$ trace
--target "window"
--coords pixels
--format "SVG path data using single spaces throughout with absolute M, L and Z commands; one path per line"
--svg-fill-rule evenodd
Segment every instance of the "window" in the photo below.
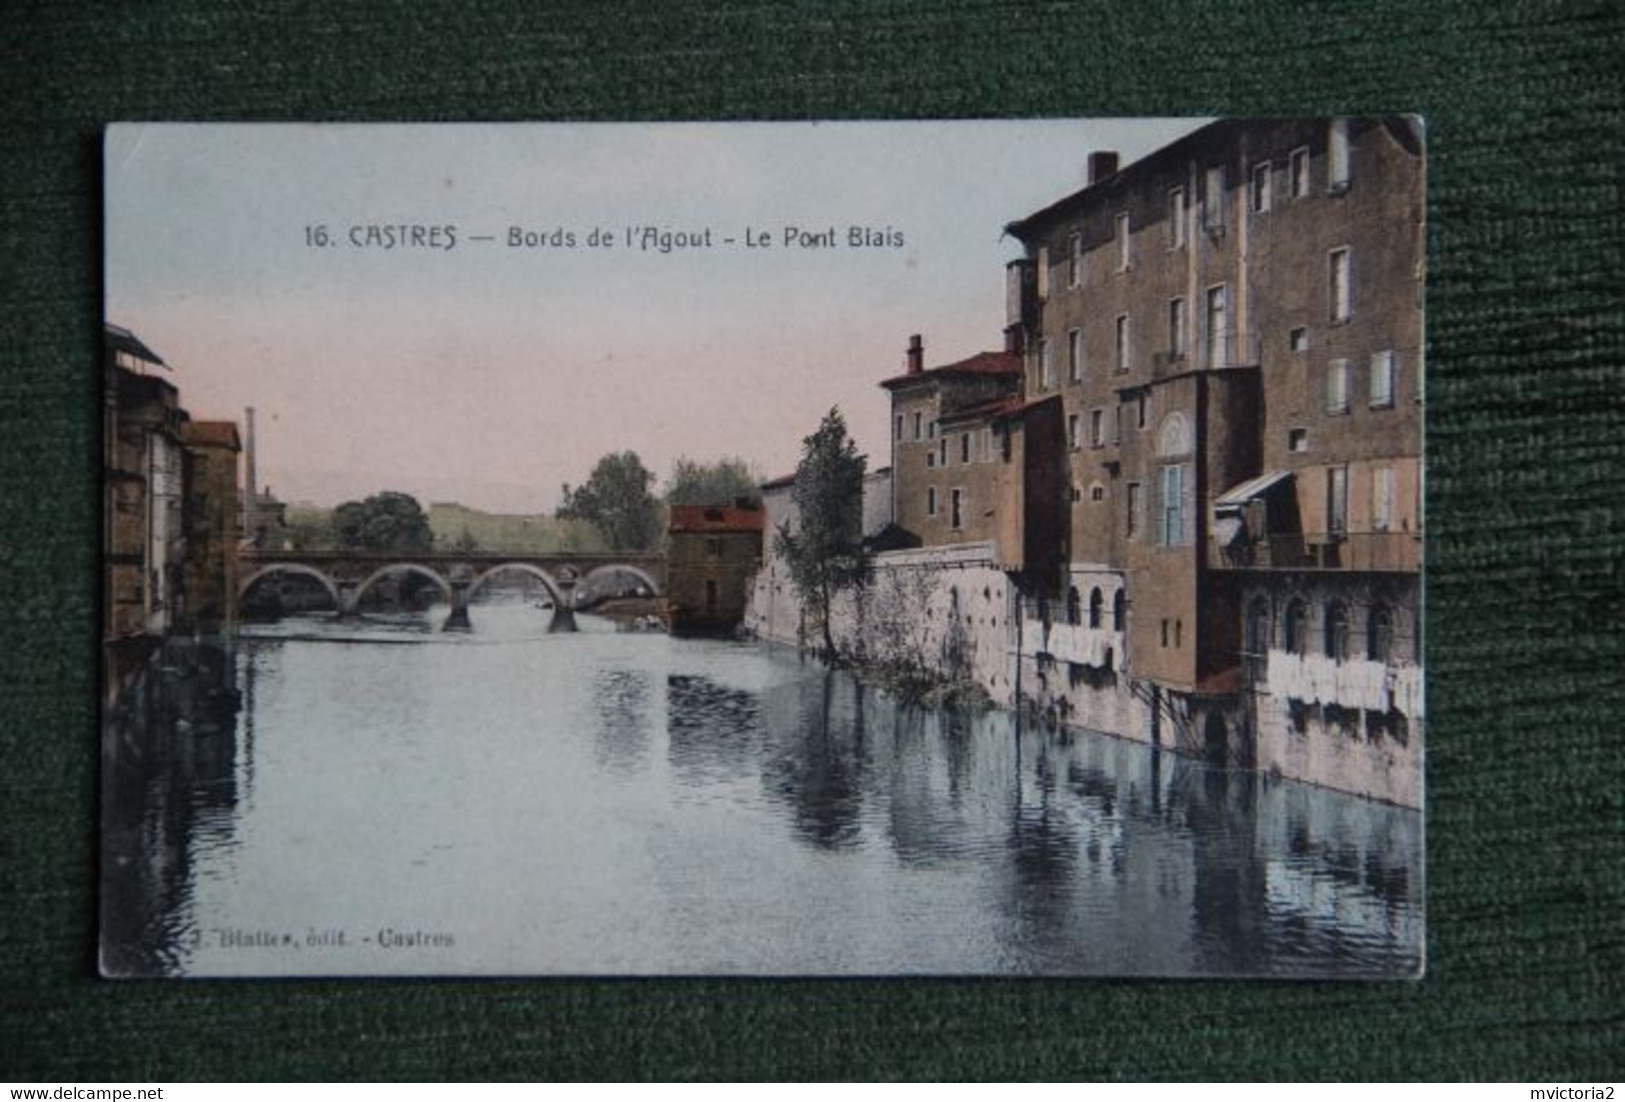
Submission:
M 1081 624 L 1081 600 L 1079 592 L 1075 585 L 1068 589 L 1067 600 L 1067 621 L 1069 625 L 1077 626 Z
M 1131 482 L 1126 485 L 1126 537 L 1132 541 L 1138 540 L 1142 525 L 1142 497 L 1140 483 Z
M 963 494 L 962 489 L 955 488 L 950 491 L 950 528 L 957 529 L 962 528 L 962 516 Z
M 1161 489 L 1158 518 L 1159 524 L 1159 544 L 1163 546 L 1177 546 L 1185 543 L 1184 506 L 1185 488 L 1184 465 L 1174 464 L 1161 468 Z
M 969 431 L 961 435 L 961 455 L 960 462 L 964 464 L 970 464 L 972 455 L 972 435 Z
M 1067 424 L 1067 438 L 1069 447 L 1075 449 L 1080 446 L 1080 416 L 1076 414 L 1069 414 Z
M 1081 381 L 1083 374 L 1083 356 L 1082 333 L 1081 329 L 1075 328 L 1068 331 L 1068 381 L 1075 383 Z
M 1347 531 L 1347 469 L 1341 465 L 1327 469 L 1327 505 L 1328 533 L 1333 534 L 1341 534 Z
M 1168 191 L 1168 248 L 1173 249 L 1183 248 L 1186 240 L 1186 214 L 1185 191 L 1183 187 L 1175 187 Z
M 1083 269 L 1083 251 L 1082 234 L 1073 232 L 1069 240 L 1068 265 L 1068 287 L 1075 288 L 1081 286 Z
M 1136 398 L 1136 428 L 1142 431 L 1148 426 L 1149 410 L 1149 402 L 1148 395 L 1142 391 Z
M 1131 265 L 1131 251 L 1129 221 L 1129 215 L 1125 212 L 1119 212 L 1115 218 L 1115 233 L 1117 260 L 1117 271 L 1122 272 L 1128 271 Z
M 1168 347 L 1171 358 L 1179 359 L 1185 355 L 1187 342 L 1186 337 L 1187 323 L 1185 298 L 1177 297 L 1169 300 L 1168 319 Z
M 1302 353 L 1308 350 L 1309 344 L 1307 328 L 1302 326 L 1292 328 L 1289 333 L 1289 350 L 1295 353 Z
M 1340 248 L 1330 251 L 1328 265 L 1328 299 L 1330 320 L 1334 322 L 1346 322 L 1351 315 L 1350 252 L 1349 248 Z
M 1271 208 L 1271 166 L 1267 161 L 1254 167 L 1251 178 L 1249 192 L 1249 205 L 1254 214 L 1268 213 Z
M 1113 630 L 1121 632 L 1125 626 L 1126 601 L 1125 590 L 1119 587 L 1114 594 L 1113 605 Z
M 937 435 L 937 423 L 933 421 L 928 424 L 928 437 L 931 439 L 935 439 Z
M 1288 430 L 1288 447 L 1290 452 L 1297 453 L 1306 453 L 1308 449 L 1308 434 L 1306 429 L 1297 428 Z
M 1182 647 L 1182 619 L 1176 618 L 1174 621 L 1174 645 L 1176 649 Z
M 1097 448 L 1103 447 L 1105 442 L 1104 435 L 1104 410 L 1098 408 L 1090 411 L 1090 443 L 1092 447 Z
M 1209 288 L 1206 295 L 1205 337 L 1208 351 L 1208 366 L 1215 368 L 1227 366 L 1230 360 L 1230 335 L 1227 330 L 1227 290 L 1224 284 Z
M 1383 466 L 1373 469 L 1372 477 L 1371 523 L 1374 531 L 1385 532 L 1391 529 L 1393 521 L 1394 483 L 1394 471 L 1392 467 Z
M 939 456 L 938 459 L 940 466 L 945 467 L 948 465 L 948 440 L 945 433 L 939 440 L 938 447 Z
M 1093 587 L 1091 593 L 1089 607 L 1089 628 L 1101 628 L 1103 608 L 1103 595 L 1100 587 Z
M 1348 412 L 1348 361 L 1344 359 L 1336 359 L 1329 362 L 1327 372 L 1325 409 L 1328 414 L 1342 414 Z
M 1245 627 L 1244 649 L 1248 657 L 1261 657 L 1270 649 L 1271 637 L 1271 630 L 1269 606 L 1267 600 L 1262 597 L 1256 597 L 1249 606 Z
M 1131 358 L 1129 318 L 1127 314 L 1117 316 L 1115 328 L 1115 370 L 1120 373 L 1127 372 L 1130 368 Z
M 1122 405 L 1119 404 L 1112 407 L 1113 420 L 1112 443 L 1116 445 L 1121 443 L 1123 415 Z
M 922 437 L 923 420 L 921 412 L 914 412 L 912 419 L 912 440 L 919 441 Z
M 713 559 L 720 559 L 722 554 L 722 543 L 721 538 L 709 537 L 706 542 L 708 556 Z
M 926 507 L 927 515 L 933 517 L 937 516 L 937 493 L 935 487 L 927 487 Z
M 1391 660 L 1393 648 L 1393 625 L 1391 612 L 1381 603 L 1374 605 L 1369 615 L 1367 637 L 1367 656 L 1369 660 L 1386 663 Z
M 1092 503 L 1100 503 L 1104 501 L 1105 495 L 1105 488 L 1101 483 L 1097 482 L 1091 485 L 1090 490 L 1090 499 Z
M 1053 371 L 1050 345 L 1050 341 L 1046 338 L 1039 341 L 1037 351 L 1039 379 L 1039 388 L 1048 390 L 1053 384 Z
M 1307 197 L 1310 192 L 1310 151 L 1306 146 L 1291 152 L 1289 166 L 1290 191 L 1291 197 L 1295 199 Z
M 1167 618 L 1163 618 L 1160 622 L 1160 640 L 1161 646 L 1166 648 L 1169 644 L 1170 638 L 1170 622 Z
M 1328 190 L 1334 193 L 1345 191 L 1350 186 L 1351 164 L 1348 121 L 1345 117 L 1331 120 L 1329 131 L 1328 146 Z
M 928 469 L 934 469 L 937 465 L 936 461 L 937 455 L 936 450 L 932 449 L 926 453 L 926 464 Z
M 997 457 L 995 432 L 991 426 L 983 430 L 984 456 L 984 462 L 994 462 Z
M 1305 653 L 1307 630 L 1307 610 L 1303 601 L 1295 598 L 1289 603 L 1284 622 L 1284 649 L 1290 653 L 1301 655 Z
M 1036 279 L 1036 297 L 1041 301 L 1047 300 L 1049 287 L 1049 250 L 1047 246 L 1039 246 L 1035 273 Z
M 1203 227 L 1213 233 L 1222 231 L 1225 223 L 1223 206 L 1225 183 L 1225 170 L 1223 166 L 1215 166 L 1207 170 L 1203 209 Z
M 1335 661 L 1344 661 L 1348 656 L 1348 618 L 1345 606 L 1339 601 L 1333 601 L 1328 605 L 1324 627 L 1324 653 Z
M 897 415 L 895 419 L 895 440 L 902 441 L 904 434 L 904 419 L 901 415 Z
M 1370 386 L 1369 403 L 1371 408 L 1391 408 L 1394 402 L 1395 361 L 1394 354 L 1391 350 L 1374 353 L 1370 362 Z

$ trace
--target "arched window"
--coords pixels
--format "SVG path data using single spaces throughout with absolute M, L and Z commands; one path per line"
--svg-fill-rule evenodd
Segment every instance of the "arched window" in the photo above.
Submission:
M 1091 592 L 1089 611 L 1089 627 L 1098 629 L 1101 625 L 1103 606 L 1103 595 L 1100 587 L 1094 587 Z
M 1245 650 L 1248 656 L 1262 656 L 1271 648 L 1272 634 L 1268 601 L 1262 597 L 1257 597 L 1250 603 L 1245 626 Z
M 1081 621 L 1081 601 L 1078 589 L 1074 586 L 1069 588 L 1067 596 L 1067 622 L 1071 625 L 1079 625 Z
M 1307 623 L 1307 610 L 1303 600 L 1293 599 L 1287 609 L 1284 626 L 1285 626 L 1284 646 L 1288 652 L 1299 655 L 1304 654 L 1306 647 Z
M 1120 632 L 1125 630 L 1126 602 L 1125 592 L 1124 588 L 1119 588 L 1114 595 L 1113 608 L 1113 629 Z
M 1348 657 L 1348 618 L 1345 606 L 1339 601 L 1332 601 L 1327 608 L 1324 629 L 1324 650 L 1327 656 L 1340 662 Z
M 1371 660 L 1385 663 L 1391 660 L 1393 647 L 1393 634 L 1392 613 L 1383 605 L 1379 604 L 1373 607 L 1369 615 L 1367 637 L 1367 657 Z

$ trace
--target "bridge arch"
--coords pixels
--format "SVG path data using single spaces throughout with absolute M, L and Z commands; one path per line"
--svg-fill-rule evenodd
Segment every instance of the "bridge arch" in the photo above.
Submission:
M 662 591 L 660 585 L 650 573 L 638 566 L 628 563 L 622 564 L 605 564 L 592 568 L 582 579 L 583 583 L 614 572 L 624 572 L 632 574 L 646 584 L 653 595 L 660 595 Z
M 453 592 L 450 583 L 435 570 L 417 563 L 401 562 L 378 568 L 356 586 L 352 595 L 352 609 L 358 608 L 362 599 L 368 590 L 381 579 L 394 574 L 407 573 L 414 574 L 428 579 L 437 585 L 448 604 L 453 603 Z
M 321 584 L 332 600 L 335 610 L 342 611 L 343 604 L 337 584 L 328 575 L 313 567 L 295 563 L 273 563 L 260 567 L 238 583 L 236 598 L 240 605 L 255 584 L 269 576 L 277 573 L 298 575 L 313 578 Z
M 513 572 L 524 573 L 541 581 L 557 608 L 563 606 L 562 592 L 556 579 L 548 572 L 540 567 L 524 562 L 508 562 L 494 565 L 481 572 L 467 589 L 466 600 L 472 602 L 479 591 L 494 575 L 504 572 Z

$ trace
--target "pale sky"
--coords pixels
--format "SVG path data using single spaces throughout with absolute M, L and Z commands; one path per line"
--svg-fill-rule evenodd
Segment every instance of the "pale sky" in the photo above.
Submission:
M 745 457 L 766 478 L 793 471 L 803 438 L 837 404 L 874 469 L 888 462 L 888 397 L 875 384 L 900 371 L 909 334 L 923 333 L 928 366 L 1002 346 L 1005 263 L 1021 254 L 1002 226 L 1081 187 L 1088 152 L 1115 148 L 1126 164 L 1207 120 L 1049 121 L 1041 122 L 447 125 L 115 125 L 106 135 L 106 318 L 132 330 L 174 368 L 170 377 L 194 418 L 242 420 L 244 406 L 257 408 L 259 481 L 285 500 L 330 505 L 388 488 L 504 513 L 552 511 L 562 482 L 580 483 L 603 453 L 632 448 L 663 481 L 675 458 Z M 352 227 L 454 226 L 453 249 L 356 247 Z M 711 235 L 711 247 L 660 253 L 626 247 L 626 228 L 641 225 Z M 508 247 L 512 227 L 575 233 L 575 249 Z M 785 226 L 836 231 L 837 248 L 786 248 Z M 902 234 L 903 247 L 851 247 L 852 226 Z M 614 248 L 587 247 L 594 226 L 612 230 Z M 306 227 L 323 224 L 334 244 L 310 247 Z M 766 232 L 772 247 L 746 248 L 746 230 Z

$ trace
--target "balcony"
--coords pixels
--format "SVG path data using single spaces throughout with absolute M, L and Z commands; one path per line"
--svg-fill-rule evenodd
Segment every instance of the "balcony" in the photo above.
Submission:
M 1256 537 L 1243 536 L 1229 543 L 1212 540 L 1209 544 L 1209 568 L 1219 570 L 1329 570 L 1415 572 L 1421 568 L 1421 533 L 1402 531 L 1303 533 L 1277 533 Z

